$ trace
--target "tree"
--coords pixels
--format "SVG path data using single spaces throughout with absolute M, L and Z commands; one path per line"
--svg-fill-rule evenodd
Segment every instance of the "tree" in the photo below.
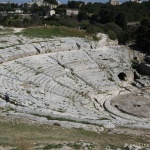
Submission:
M 55 0 L 44 0 L 45 3 L 53 4 L 58 5 L 58 2 Z
M 61 9 L 59 8 L 64 9 L 68 8 L 68 6 L 69 5 L 63 4 L 59 5 L 57 8 Z
M 11 5 L 11 8 L 18 8 L 20 6 L 17 4 L 13 3 L 9 4 Z
M 90 2 L 86 5 L 84 5 L 84 9 L 89 13 L 94 13 L 98 14 L 98 13 L 102 8 L 102 7 L 106 5 L 102 3 L 96 3 L 98 2 L 92 3 Z
M 100 9 L 99 14 L 101 19 L 100 20 L 101 23 L 103 24 L 107 23 L 114 22 L 114 15 L 113 11 L 108 10 L 110 9 L 105 9 L 105 8 L 101 10 Z
M 66 9 L 68 8 L 68 5 L 64 4 L 60 5 L 55 9 L 56 14 L 58 14 L 62 17 L 64 17 L 66 13 Z
M 38 11 L 39 7 L 35 2 L 31 7 L 31 9 L 32 13 L 36 13 Z
M 97 14 L 93 14 L 93 15 L 89 17 L 89 19 L 91 23 L 92 24 L 96 24 L 100 23 L 100 19 L 101 19 L 99 15 Z
M 78 21 L 85 20 L 89 19 L 88 18 L 87 12 L 85 11 L 79 11 L 79 14 L 77 15 Z
M 117 39 L 117 35 L 111 30 L 110 29 L 107 33 L 110 39 L 115 40 Z
M 32 23 L 37 25 L 40 24 L 41 24 L 41 19 L 39 15 L 37 14 L 33 14 L 31 18 L 32 20 L 31 21 Z
M 127 29 L 127 20 L 126 15 L 123 11 L 122 13 L 120 13 L 117 15 L 115 21 L 116 19 L 115 23 L 121 27 L 122 29 L 126 31 Z
M 107 23 L 106 25 L 105 23 L 104 29 L 105 27 L 105 31 L 107 34 L 109 30 L 113 31 L 117 36 L 117 38 L 119 42 L 120 43 L 121 43 L 125 44 L 128 39 L 128 35 L 125 31 L 121 30 L 123 29 L 116 24 L 114 23 Z
M 28 3 L 23 3 L 25 4 L 21 4 L 20 7 L 24 12 L 25 13 L 29 13 L 30 9 L 30 7 Z
M 84 2 L 80 1 L 68 1 L 68 7 L 74 9 L 79 9 L 83 4 L 84 6 Z
M 136 32 L 135 35 L 136 33 L 136 43 L 139 47 L 143 49 L 143 51 L 147 52 L 145 53 L 150 53 L 150 26 L 148 20 L 150 19 L 145 20 L 145 19 L 141 21 L 141 27 L 140 25 Z
M 143 26 L 150 26 L 150 18 L 145 18 L 139 23 Z

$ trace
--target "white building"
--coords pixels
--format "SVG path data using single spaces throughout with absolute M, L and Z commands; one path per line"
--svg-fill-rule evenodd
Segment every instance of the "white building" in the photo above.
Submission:
M 130 2 L 134 2 L 141 3 L 144 1 L 142 0 L 130 0 Z
M 38 6 L 42 6 L 43 4 L 43 0 L 32 0 L 31 4 L 32 2 L 34 5 L 34 3 L 38 5 Z
M 115 6 L 116 5 L 120 5 L 120 4 L 119 0 L 110 0 L 110 4 Z
M 80 10 L 74 9 L 66 9 L 66 15 L 69 16 L 73 16 L 76 15 L 74 16 L 78 15 L 79 11 Z
M 50 16 L 53 16 L 55 14 L 55 10 L 50 10 L 49 13 Z
M 50 6 L 50 10 L 51 9 L 57 8 L 58 5 L 46 3 L 45 4 L 44 0 L 32 0 L 32 2 L 27 3 L 30 5 L 37 4 L 39 6 Z M 58 2 L 58 4 L 59 4 L 59 3 Z

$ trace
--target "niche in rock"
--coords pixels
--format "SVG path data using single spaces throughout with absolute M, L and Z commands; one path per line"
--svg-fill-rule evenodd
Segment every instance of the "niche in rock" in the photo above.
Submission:
M 137 57 L 132 58 L 135 60 L 138 60 Z
M 127 75 L 125 73 L 121 72 L 121 74 L 120 72 L 118 76 L 119 78 L 119 79 L 123 81 L 127 81 Z

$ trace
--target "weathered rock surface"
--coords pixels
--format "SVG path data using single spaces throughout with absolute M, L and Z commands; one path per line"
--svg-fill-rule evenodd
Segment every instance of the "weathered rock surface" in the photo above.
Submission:
M 0 37 L 0 63 L 1 61 L 0 70 L 0 93 L 1 98 L 5 92 L 8 92 L 10 96 L 10 103 L 5 103 L 3 99 L 0 99 L 0 103 L 2 107 L 8 110 L 8 114 L 19 116 L 30 117 L 38 120 L 42 122 L 51 123 L 47 120 L 48 116 L 50 120 L 57 120 L 70 121 L 70 124 L 61 122 L 61 126 L 74 127 L 82 127 L 88 130 L 99 132 L 102 129 L 94 124 L 100 125 L 101 124 L 108 128 L 112 128 L 117 125 L 132 126 L 139 126 L 150 127 L 148 122 L 143 123 L 128 114 L 120 114 L 119 110 L 113 107 L 110 102 L 113 98 L 119 95 L 129 94 L 133 92 L 137 92 L 141 91 L 130 83 L 135 82 L 141 85 L 139 80 L 135 81 L 135 75 L 134 71 L 131 67 L 131 59 L 133 59 L 135 55 L 130 50 L 123 46 L 119 46 L 116 41 L 114 42 L 108 39 L 106 35 L 101 34 L 102 38 L 99 42 L 90 41 L 86 39 L 74 38 L 63 38 L 41 39 L 36 38 L 32 39 L 19 35 L 7 35 Z M 149 86 L 149 84 L 145 84 L 145 86 Z M 72 123 L 73 121 L 79 124 Z M 85 123 L 91 124 L 90 126 Z

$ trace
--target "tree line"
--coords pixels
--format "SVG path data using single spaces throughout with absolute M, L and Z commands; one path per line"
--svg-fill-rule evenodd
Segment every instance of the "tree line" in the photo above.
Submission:
M 75 27 L 79 27 L 79 29 L 83 29 L 91 33 L 95 34 L 99 32 L 107 33 L 111 39 L 118 39 L 119 42 L 125 44 L 128 40 L 136 41 L 137 45 L 144 49 L 148 53 L 150 50 L 149 46 L 150 44 L 149 38 L 150 27 L 150 0 L 141 3 L 131 2 L 126 2 L 120 5 L 114 6 L 109 3 L 85 3 L 81 1 L 68 1 L 68 3 L 59 5 L 55 10 L 56 14 L 52 16 L 44 17 L 49 11 L 49 6 L 38 6 L 37 4 L 33 4 L 31 7 L 26 3 L 21 5 L 13 4 L 9 4 L 5 5 L 0 3 L 0 11 L 6 11 L 13 10 L 16 8 L 20 8 L 26 13 L 31 13 L 31 18 L 20 18 L 17 14 L 13 16 L 11 15 L 4 16 L 0 15 L 0 24 L 8 26 L 18 26 L 25 27 L 35 25 L 39 25 L 46 24 L 60 26 L 60 25 L 67 26 L 75 28 Z M 129 33 L 127 23 L 129 22 L 140 22 L 140 26 L 133 33 Z M 73 15 L 69 16 L 66 15 L 66 9 L 75 9 L 80 11 L 77 16 Z M 44 0 L 45 3 L 54 4 L 58 4 L 56 0 Z

